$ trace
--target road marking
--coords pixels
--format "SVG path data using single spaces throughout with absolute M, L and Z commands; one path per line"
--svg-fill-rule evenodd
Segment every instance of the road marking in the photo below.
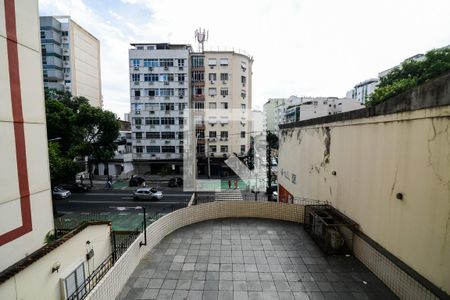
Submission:
M 126 200 L 130 200 L 134 198 L 132 197 L 121 197 L 121 199 Z
M 170 202 L 152 201 L 124 201 L 119 203 L 138 203 L 157 204 L 185 204 L 188 202 Z M 117 204 L 119 202 L 115 201 L 101 201 L 83 200 L 70 200 L 67 202 L 72 203 L 77 203 L 92 204 L 111 203 Z

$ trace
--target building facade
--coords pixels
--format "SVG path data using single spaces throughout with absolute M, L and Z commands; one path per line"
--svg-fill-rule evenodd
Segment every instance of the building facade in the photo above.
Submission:
M 130 91 L 131 110 L 130 115 L 132 126 L 132 148 L 134 165 L 137 173 L 142 174 L 149 172 L 154 174 L 169 166 L 172 171 L 179 171 L 182 165 L 183 149 L 184 109 L 189 107 L 189 55 L 191 51 L 190 45 L 156 44 L 146 43 L 144 44 L 131 44 L 132 48 L 129 51 Z
M 73 96 L 82 96 L 88 99 L 91 106 L 101 107 L 103 103 L 101 85 L 100 54 L 100 44 L 99 40 L 67 16 L 60 17 L 48 16 L 44 16 L 40 18 L 40 32 L 44 83 L 44 87 L 67 91 L 71 92 Z
M 277 133 L 278 131 L 278 124 L 277 120 L 279 119 L 277 116 L 278 112 L 276 108 L 284 104 L 287 99 L 285 98 L 271 98 L 265 103 L 263 108 L 264 116 L 264 128 L 273 133 Z
M 358 100 L 359 102 L 363 104 L 368 100 L 370 96 L 374 91 L 379 83 L 379 80 L 376 78 L 371 78 L 373 79 L 369 79 L 357 84 L 351 91 L 347 92 L 347 93 L 346 97 L 352 99 Z
M 39 35 L 38 1 L 5 1 L 0 7 L 0 76 L 0 137 L 2 143 L 0 150 L 1 167 L 0 172 L 0 260 L 0 299 L 22 299 L 26 300 L 41 299 L 67 299 L 102 262 L 111 254 L 110 227 L 108 223 L 97 226 L 86 226 L 52 244 L 46 239 L 54 233 L 54 225 L 49 167 L 45 109 L 43 87 L 43 73 Z

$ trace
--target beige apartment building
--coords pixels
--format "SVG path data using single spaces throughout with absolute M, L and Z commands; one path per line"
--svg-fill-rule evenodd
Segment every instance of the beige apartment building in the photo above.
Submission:
M 100 53 L 100 43 L 98 39 L 70 18 L 70 16 L 44 16 L 40 18 L 40 35 L 42 47 L 42 57 L 44 81 L 44 86 L 50 88 L 69 91 L 75 96 L 82 96 L 87 98 L 92 106 L 101 107 L 103 103 L 101 84 Z

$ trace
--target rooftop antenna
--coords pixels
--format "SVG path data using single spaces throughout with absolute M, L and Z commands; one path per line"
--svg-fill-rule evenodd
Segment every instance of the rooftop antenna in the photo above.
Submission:
M 208 40 L 208 31 L 205 29 L 200 28 L 195 31 L 195 37 L 199 44 L 199 48 L 200 52 L 204 52 L 204 42 Z

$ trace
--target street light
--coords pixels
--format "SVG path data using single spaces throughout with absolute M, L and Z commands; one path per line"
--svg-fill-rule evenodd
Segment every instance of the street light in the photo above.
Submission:
M 139 247 L 148 245 L 147 244 L 146 223 L 146 211 L 144 206 L 138 206 L 134 207 L 128 206 L 130 207 L 112 207 L 110 208 L 114 208 L 119 211 L 123 211 L 127 209 L 137 209 L 135 210 L 142 209 L 143 211 L 143 217 L 144 237 L 144 241 L 139 243 Z
M 49 139 L 48 142 L 62 140 L 62 138 L 60 137 L 55 137 L 57 138 Z

